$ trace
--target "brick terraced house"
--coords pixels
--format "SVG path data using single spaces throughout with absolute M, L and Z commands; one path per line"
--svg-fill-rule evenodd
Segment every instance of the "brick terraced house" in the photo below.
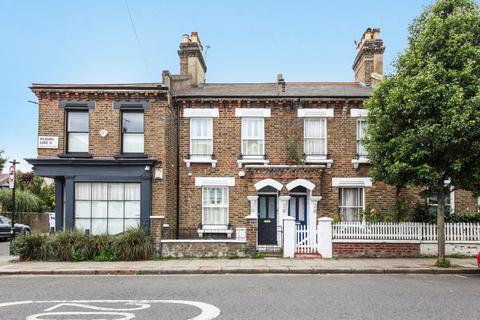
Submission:
M 164 216 L 165 237 L 191 239 L 219 238 L 224 239 L 245 236 L 254 247 L 281 245 L 282 222 L 284 217 L 291 216 L 299 223 L 314 228 L 318 217 L 339 216 L 344 220 L 360 220 L 364 209 L 370 203 L 384 210 L 391 208 L 398 191 L 395 187 L 372 181 L 368 174 L 369 166 L 368 155 L 362 144 L 367 112 L 362 105 L 370 96 L 372 86 L 382 79 L 384 48 L 379 29 L 368 28 L 358 43 L 353 67 L 355 82 L 287 82 L 280 74 L 273 83 L 205 83 L 207 69 L 203 55 L 203 48 L 197 33 L 184 35 L 178 51 L 180 59 L 180 75 L 164 71 L 162 83 L 112 84 L 33 84 L 31 88 L 39 99 L 39 145 L 37 158 L 28 160 L 38 175 L 55 178 L 56 188 L 56 230 L 77 228 L 96 233 L 117 233 L 139 224 L 148 231 L 153 217 Z M 451 195 L 449 205 L 457 211 L 474 211 L 479 208 L 473 194 L 460 190 Z M 418 190 L 408 189 L 409 193 L 420 199 Z

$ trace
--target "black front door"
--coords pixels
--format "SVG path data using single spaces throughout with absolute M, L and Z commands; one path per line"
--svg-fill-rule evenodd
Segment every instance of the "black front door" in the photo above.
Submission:
M 277 217 L 276 213 L 277 207 L 277 195 L 259 195 L 258 202 L 258 245 L 277 245 Z

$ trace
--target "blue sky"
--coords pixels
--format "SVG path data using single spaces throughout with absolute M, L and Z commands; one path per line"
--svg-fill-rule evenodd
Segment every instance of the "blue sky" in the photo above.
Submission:
M 56 83 L 120 83 L 161 81 L 161 71 L 167 69 L 174 73 L 178 72 L 177 48 L 183 33 L 198 31 L 203 44 L 211 47 L 207 53 L 207 82 L 273 82 L 278 73 L 283 73 L 287 81 L 353 81 L 353 73 L 351 67 L 355 53 L 354 40 L 359 38 L 367 27 L 380 27 L 385 45 L 385 71 L 391 71 L 391 62 L 406 46 L 408 24 L 433 0 L 415 0 L 401 1 L 379 0 L 295 1 L 267 0 L 205 1 L 127 0 L 140 41 L 136 41 L 126 6 L 125 0 L 92 0 L 72 1 L 50 0 L 0 0 L 0 37 L 2 45 L 0 52 L 0 148 L 11 159 L 21 160 L 20 168 L 24 170 L 29 168 L 23 158 L 36 157 L 38 106 L 27 102 L 36 98 L 27 87 L 33 82 Z

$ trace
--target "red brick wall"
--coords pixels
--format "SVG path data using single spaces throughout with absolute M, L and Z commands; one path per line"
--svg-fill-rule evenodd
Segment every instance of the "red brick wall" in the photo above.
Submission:
M 333 256 L 340 257 L 417 257 L 420 253 L 420 243 L 381 243 L 377 242 L 373 243 L 357 243 L 335 242 L 333 244 Z
M 261 101 L 257 103 L 248 101 L 205 101 L 179 101 L 180 147 L 180 237 L 197 237 L 196 228 L 201 222 L 201 188 L 194 185 L 196 177 L 235 177 L 235 186 L 230 188 L 229 221 L 234 227 L 245 226 L 245 216 L 249 215 L 250 205 L 246 196 L 256 194 L 254 183 L 266 178 L 272 178 L 284 184 L 299 178 L 310 179 L 316 186 L 312 194 L 323 196 L 318 205 L 317 217 L 338 215 L 339 195 L 339 188 L 332 186 L 332 177 L 368 177 L 369 165 L 361 164 L 356 170 L 352 163 L 356 153 L 356 118 L 350 116 L 350 108 L 362 108 L 362 101 L 349 101 L 341 100 L 304 102 L 302 108 L 334 108 L 334 118 L 327 118 L 327 148 L 333 163 L 331 167 L 322 169 L 301 167 L 284 169 L 248 169 L 244 178 L 239 177 L 239 169 L 236 162 L 241 152 L 241 118 L 235 116 L 235 107 L 271 108 L 271 117 L 265 118 L 265 150 L 270 165 L 291 165 L 295 164 L 289 154 L 292 144 L 297 147 L 299 156 L 303 155 L 303 119 L 297 116 L 298 104 L 286 101 Z M 183 161 L 189 152 L 189 130 L 190 118 L 183 117 L 183 108 L 219 108 L 219 117 L 213 119 L 213 151 L 218 161 L 215 169 L 209 164 L 192 164 L 188 169 Z M 392 211 L 396 194 L 395 187 L 380 183 L 374 183 L 372 187 L 365 187 L 365 206 L 372 203 L 382 211 Z M 408 188 L 403 191 L 411 196 L 412 206 L 417 201 L 422 201 L 418 193 L 420 188 Z M 466 192 L 459 192 L 455 206 L 462 207 L 471 200 Z M 285 187 L 281 193 L 289 194 Z
M 153 93 L 149 94 L 111 93 L 101 95 L 85 92 L 72 97 L 68 92 L 35 92 L 39 100 L 39 121 L 38 134 L 46 136 L 59 136 L 59 149 L 38 149 L 38 155 L 54 157 L 65 152 L 65 112 L 63 108 L 59 108 L 58 101 L 62 99 L 95 100 L 95 108 L 89 111 L 89 152 L 94 157 L 112 157 L 121 153 L 121 113 L 119 109 L 114 109 L 112 104 L 114 100 L 129 100 L 138 101 L 145 100 L 150 102 L 150 108 L 144 111 L 144 127 L 145 133 L 144 150 L 146 155 L 158 159 L 159 163 L 157 167 L 163 168 L 163 180 L 152 179 L 152 215 L 165 215 L 165 223 L 170 224 L 169 234 L 174 233 L 176 226 L 176 199 L 177 155 L 176 112 L 173 105 L 169 105 L 166 94 Z M 105 129 L 109 132 L 106 137 L 102 138 L 99 133 L 100 129 Z

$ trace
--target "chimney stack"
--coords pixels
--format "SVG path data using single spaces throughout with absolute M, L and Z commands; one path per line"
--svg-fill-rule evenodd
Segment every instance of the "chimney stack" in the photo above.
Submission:
M 205 62 L 203 56 L 203 47 L 200 40 L 197 32 L 192 32 L 191 35 L 184 34 L 182 40 L 179 47 L 178 53 L 180 60 L 180 75 L 189 75 L 191 78 L 191 84 L 197 86 L 205 82 L 205 74 L 207 70 Z
M 369 86 L 375 86 L 383 77 L 383 56 L 385 48 L 383 45 L 383 41 L 380 34 L 382 32 L 377 28 L 367 28 L 359 42 L 357 44 L 356 50 L 357 54 L 352 67 L 355 74 L 355 80 Z
M 286 87 L 286 83 L 284 78 L 283 75 L 284 74 L 278 74 L 277 77 L 276 88 L 277 86 L 277 93 L 278 95 L 282 95 L 285 94 Z

